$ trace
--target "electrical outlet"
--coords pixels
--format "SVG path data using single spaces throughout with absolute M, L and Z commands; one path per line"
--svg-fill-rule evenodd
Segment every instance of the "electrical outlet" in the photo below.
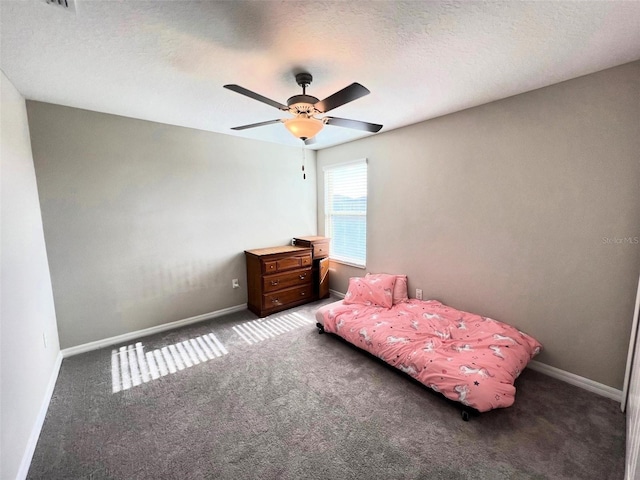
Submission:
M 48 345 L 46 332 L 43 332 L 43 340 L 44 348 L 46 349 Z
M 232 288 L 237 289 L 235 288 L 239 288 L 239 283 L 238 279 L 232 279 Z
M 416 289 L 416 293 L 415 295 L 416 299 L 421 300 L 423 299 L 423 293 L 422 289 Z

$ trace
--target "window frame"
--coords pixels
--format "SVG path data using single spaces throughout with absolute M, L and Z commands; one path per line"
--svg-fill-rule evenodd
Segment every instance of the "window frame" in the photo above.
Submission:
M 358 268 L 366 269 L 367 253 L 367 223 L 369 195 L 368 188 L 368 162 L 367 158 L 364 158 L 355 160 L 335 163 L 323 167 L 324 201 L 323 207 L 324 211 L 324 227 L 325 235 L 331 237 L 331 245 L 329 257 L 331 261 Z M 366 168 L 366 204 L 364 212 L 360 211 L 348 211 L 336 213 L 329 210 L 329 187 L 328 189 L 329 178 L 327 172 L 345 167 L 354 166 L 355 165 L 364 164 Z M 335 256 L 334 241 L 334 233 L 331 228 L 331 218 L 342 215 L 347 216 L 364 216 L 365 220 L 364 258 L 361 262 L 358 258 L 338 257 Z

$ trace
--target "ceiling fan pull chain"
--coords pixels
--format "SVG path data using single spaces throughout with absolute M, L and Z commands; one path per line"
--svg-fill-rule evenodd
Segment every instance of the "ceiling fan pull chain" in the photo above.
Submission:
M 306 179 L 305 166 L 306 154 L 306 150 L 303 146 L 302 148 L 303 154 L 302 161 L 302 165 L 303 179 L 307 180 Z

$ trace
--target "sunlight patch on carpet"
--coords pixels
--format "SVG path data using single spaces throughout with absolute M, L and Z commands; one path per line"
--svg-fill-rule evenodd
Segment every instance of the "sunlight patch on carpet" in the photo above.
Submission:
M 278 317 L 270 318 L 264 318 L 243 323 L 232 328 L 247 344 L 251 345 L 263 341 L 308 325 L 313 324 L 312 320 L 308 319 L 303 316 L 296 313 L 290 313 Z
M 112 350 L 111 361 L 112 385 L 112 392 L 116 393 L 185 369 L 227 354 L 227 350 L 213 333 L 187 340 L 151 351 L 144 352 L 144 347 L 141 342 Z

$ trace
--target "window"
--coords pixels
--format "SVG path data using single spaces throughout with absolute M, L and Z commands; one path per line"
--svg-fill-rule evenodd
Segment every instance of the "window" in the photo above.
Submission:
M 360 267 L 365 267 L 366 261 L 366 226 L 367 204 L 367 163 L 366 159 L 324 167 L 325 195 L 325 235 L 331 238 L 330 256 L 333 260 Z

